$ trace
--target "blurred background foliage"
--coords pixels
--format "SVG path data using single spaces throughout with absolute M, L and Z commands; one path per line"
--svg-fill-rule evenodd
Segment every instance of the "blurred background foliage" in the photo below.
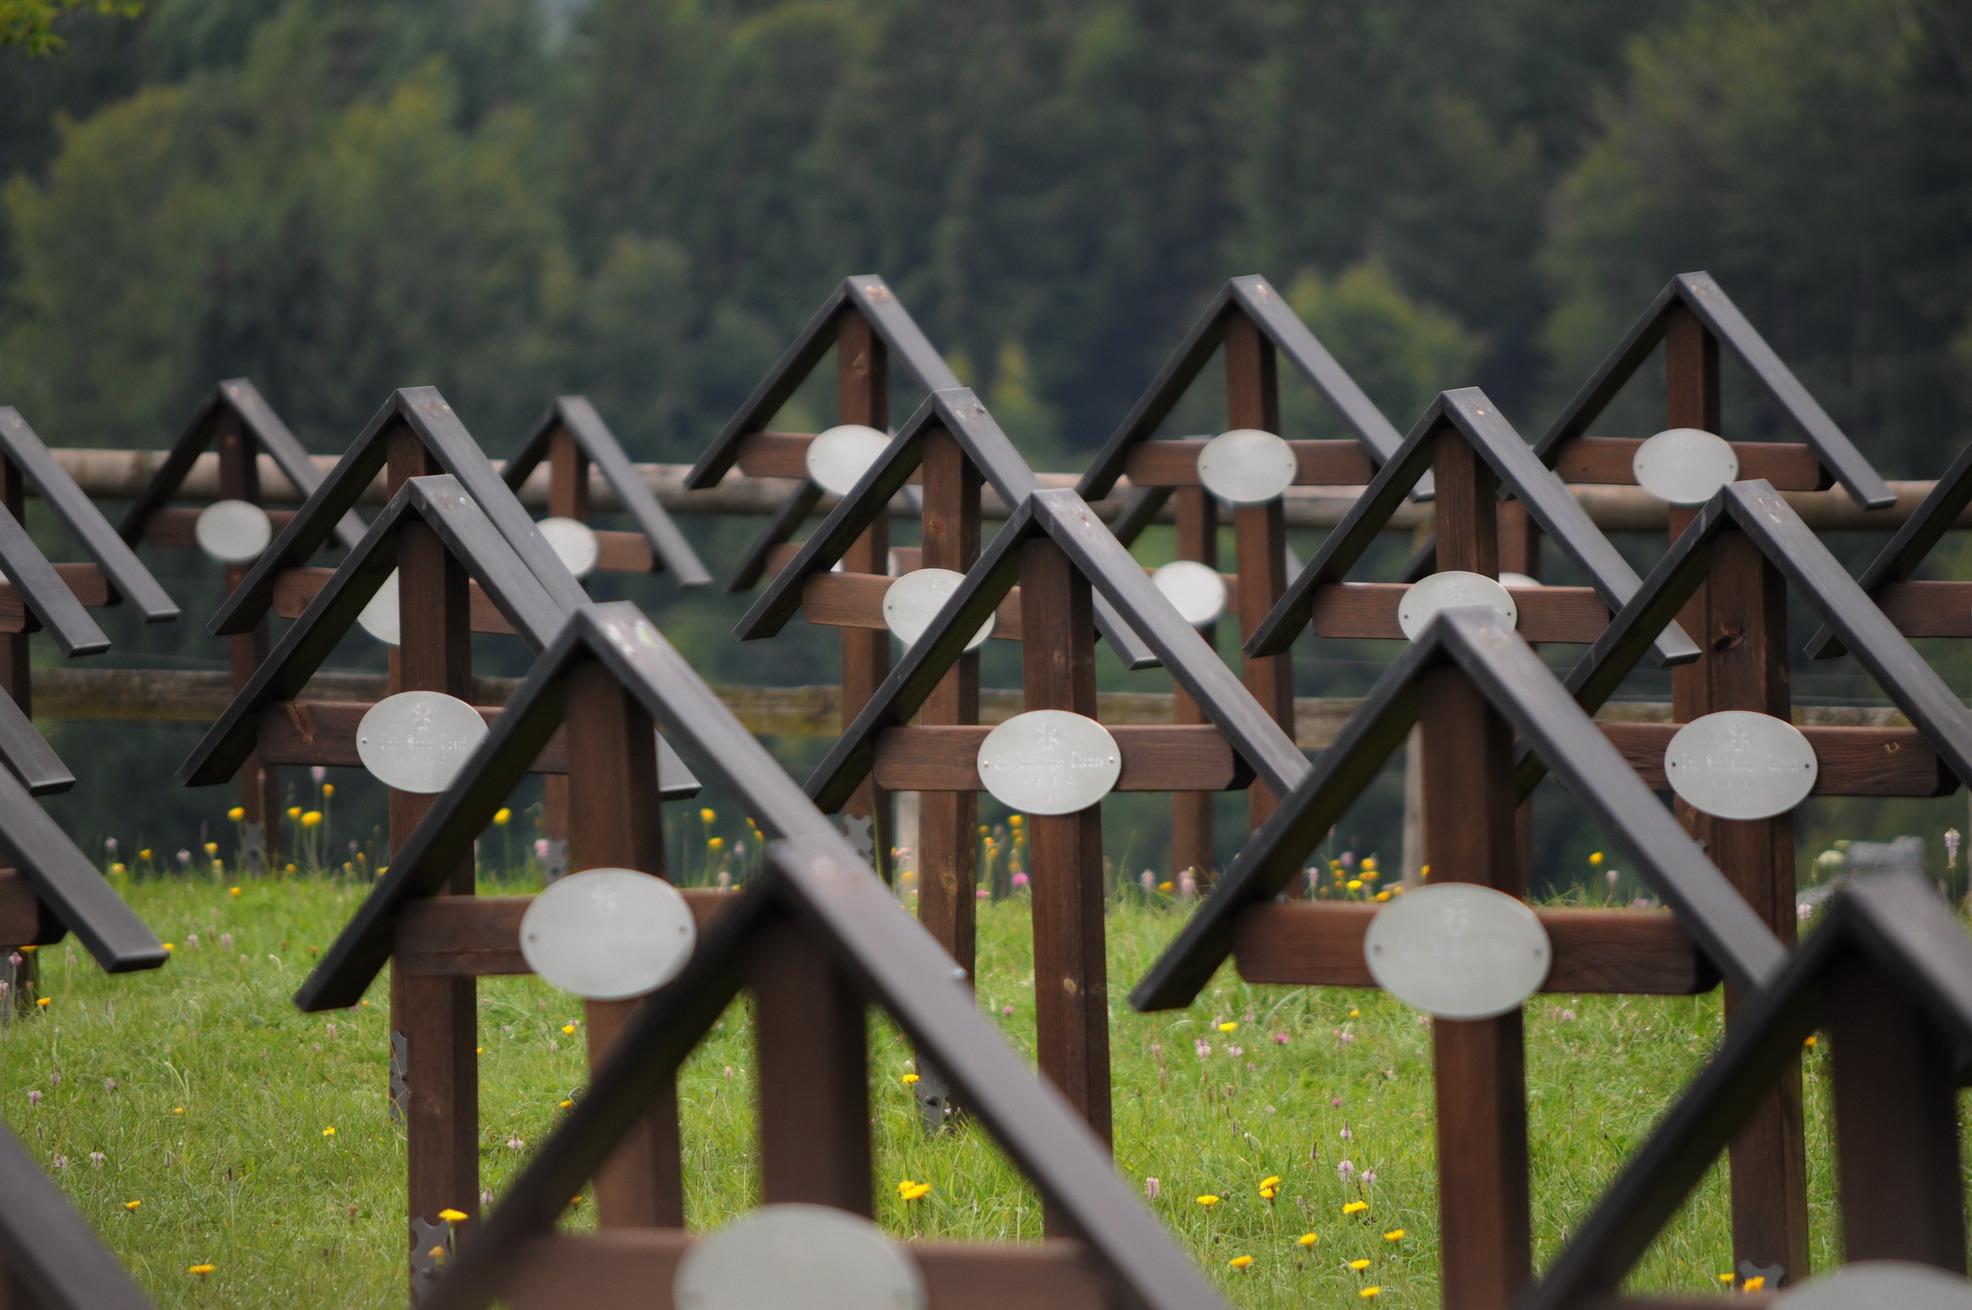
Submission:
M 1474 8 L 1411 0 L 931 4 L 917 0 L 150 0 L 142 5 L 0 0 L 0 392 L 54 445 L 161 447 L 217 378 L 250 375 L 313 450 L 338 451 L 395 385 L 437 384 L 492 453 L 505 454 L 553 394 L 586 391 L 638 459 L 688 462 L 842 274 L 880 272 L 1038 467 L 1079 468 L 1225 276 L 1266 272 L 1401 429 L 1441 387 L 1482 384 L 1531 437 L 1671 273 L 1709 268 L 1886 475 L 1932 476 L 1972 431 L 1972 7 L 1949 0 L 1505 0 Z M 62 726 L 85 783 L 57 807 L 75 830 L 176 845 L 229 802 L 218 792 L 188 798 L 160 781 L 189 733 Z M 731 642 L 732 597 L 680 597 L 660 579 L 601 584 L 639 598 L 715 681 L 822 681 L 834 644 L 812 634 L 753 648 Z M 202 632 L 217 588 L 190 556 L 158 563 L 188 613 L 172 630 L 117 628 L 132 662 L 214 666 L 222 654 Z M 1358 692 L 1389 650 L 1335 642 L 1302 658 L 1304 694 Z M 1815 807 L 1828 831 L 1941 829 L 1940 809 L 1903 803 Z M 757 523 L 686 523 L 720 573 Z M 1162 806 L 1143 801 L 1122 811 L 1137 850 L 1161 846 Z M 1363 843 L 1393 856 L 1394 791 L 1367 807 Z M 1295 394 L 1286 425 L 1298 435 L 1334 435 L 1333 416 Z M 1839 667 L 1802 675 L 1803 699 L 1862 693 Z M 1736 437 L 1773 430 L 1739 387 L 1728 411 Z M 826 391 L 796 399 L 794 419 L 826 418 Z M 1202 401 L 1173 419 L 1213 431 L 1215 407 Z M 1933 651 L 1960 683 L 1966 659 Z

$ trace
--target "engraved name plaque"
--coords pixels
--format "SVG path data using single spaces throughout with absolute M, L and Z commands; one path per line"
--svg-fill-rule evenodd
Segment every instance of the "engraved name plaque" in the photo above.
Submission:
M 1703 505 L 1720 489 L 1739 478 L 1739 460 L 1731 445 L 1719 436 L 1701 429 L 1681 428 L 1662 431 L 1640 443 L 1633 458 L 1632 472 L 1639 486 L 1669 504 L 1683 506 Z
M 419 794 L 434 794 L 444 791 L 489 729 L 476 709 L 462 700 L 436 691 L 409 691 L 387 697 L 370 708 L 360 720 L 355 740 L 362 765 L 374 776 L 395 790 Z
M 1449 570 L 1427 575 L 1408 588 L 1398 603 L 1399 626 L 1406 638 L 1414 640 L 1423 633 L 1438 613 L 1446 609 L 1464 607 L 1482 607 L 1492 610 L 1504 627 L 1511 628 L 1517 624 L 1517 606 L 1508 590 L 1496 579 L 1474 572 Z
M 1665 773 L 1673 792 L 1694 808 L 1715 817 L 1738 820 L 1766 818 L 1791 811 L 1811 793 L 1818 777 L 1818 761 L 1811 744 L 1797 728 L 1782 719 L 1755 712 L 1734 710 L 1707 714 L 1681 727 L 1664 750 Z
M 1287 442 L 1275 434 L 1257 429 L 1234 429 L 1220 434 L 1205 443 L 1196 461 L 1200 482 L 1213 494 L 1234 505 L 1263 504 L 1280 498 L 1298 475 L 1298 458 Z
M 594 868 L 559 879 L 532 899 L 520 923 L 520 952 L 534 972 L 559 989 L 588 999 L 617 1000 L 643 995 L 671 980 L 685 967 L 696 941 L 695 920 L 685 898 L 665 880 L 638 871 L 620 868 Z
M 908 647 L 916 642 L 942 607 L 964 581 L 964 574 L 955 571 L 937 568 L 923 568 L 901 575 L 888 586 L 882 604 L 882 616 L 888 630 Z M 976 649 L 990 637 L 995 625 L 995 616 L 990 615 L 966 645 L 968 651 Z
M 987 792 L 1014 811 L 1043 815 L 1070 814 L 1096 804 L 1113 789 L 1121 773 L 1120 751 L 1113 736 L 1097 721 L 1068 711 L 1045 709 L 1018 714 L 995 727 L 982 742 L 977 754 L 977 772 Z
M 1440 1019 L 1471 1020 L 1495 1017 L 1517 1009 L 1542 986 L 1552 965 L 1552 948 L 1543 924 L 1523 902 L 1502 892 L 1475 884 L 1441 883 L 1420 888 L 1387 903 L 1371 921 L 1364 940 L 1365 963 L 1379 986 L 1403 1002 Z

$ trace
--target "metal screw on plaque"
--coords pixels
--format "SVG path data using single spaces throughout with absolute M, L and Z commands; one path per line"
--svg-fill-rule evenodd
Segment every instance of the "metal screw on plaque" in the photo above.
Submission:
M 391 1118 L 396 1122 L 405 1122 L 407 1116 L 410 1091 L 408 1073 L 408 1039 L 403 1033 L 391 1032 L 390 1038 L 389 1081 L 389 1105 Z

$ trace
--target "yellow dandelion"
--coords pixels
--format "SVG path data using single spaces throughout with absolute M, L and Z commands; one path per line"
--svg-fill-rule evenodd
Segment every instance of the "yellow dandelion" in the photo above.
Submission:
M 18 947 L 19 952 L 23 954 L 33 954 L 38 951 L 39 946 L 34 944 L 26 944 Z
M 1361 880 L 1365 882 L 1372 882 L 1377 880 L 1380 876 L 1377 871 L 1372 868 L 1366 868 L 1360 873 Z
M 1755 1275 L 1746 1279 L 1742 1285 L 1742 1291 L 1750 1293 L 1765 1289 L 1765 1275 Z
M 1363 1287 L 1359 1290 L 1358 1294 L 1361 1299 L 1374 1299 L 1380 1295 L 1381 1288 L 1377 1285 L 1371 1285 Z
M 1347 1267 L 1351 1270 L 1357 1272 L 1362 1272 L 1370 1267 L 1371 1261 L 1367 1258 L 1358 1258 L 1347 1263 Z
M 298 821 L 301 817 L 303 812 L 300 806 L 290 806 L 287 811 L 289 819 Z
M 1373 856 L 1366 856 L 1361 863 L 1361 868 L 1366 872 L 1375 872 L 1378 868 L 1378 864 L 1377 859 Z
M 464 1221 L 469 1218 L 468 1214 L 455 1208 L 446 1207 L 439 1212 L 438 1217 L 443 1221 L 449 1223 L 456 1223 Z
M 293 862 L 290 862 L 285 865 L 285 872 L 289 874 L 294 874 L 298 872 L 298 865 Z
M 123 876 L 126 872 L 126 866 L 121 862 L 115 862 L 110 865 L 109 871 L 112 876 Z
M 920 1076 L 916 1073 L 907 1073 L 901 1076 L 901 1081 L 904 1085 L 909 1086 L 917 1084 L 920 1080 Z
M 321 811 L 312 809 L 304 812 L 301 816 L 300 822 L 303 829 L 311 829 L 320 825 L 324 819 Z
M 1812 1049 L 1818 1045 L 1818 1035 L 1811 1034 L 1805 1038 L 1803 1043 L 1804 1047 Z
M 573 1099 L 564 1098 L 558 1102 L 557 1108 L 564 1109 L 572 1108 L 574 1104 Z
M 897 1186 L 897 1191 L 900 1196 L 911 1188 L 916 1185 L 916 1181 L 906 1177 L 901 1179 Z
M 492 818 L 492 822 L 495 826 L 504 827 L 510 823 L 512 816 L 511 808 L 502 807 L 495 812 Z
M 181 1105 L 179 1106 L 174 1106 L 170 1112 L 174 1115 L 181 1116 L 185 1114 L 185 1107 Z
M 1731 1272 L 1721 1272 L 1715 1276 L 1721 1284 L 1729 1286 L 1733 1284 L 1736 1280 L 1736 1276 Z
M 1400 1228 L 1386 1231 L 1383 1235 L 1384 1241 L 1393 1243 L 1400 1242 L 1407 1236 L 1407 1230 Z
M 715 810 L 709 807 L 700 808 L 699 815 L 702 823 L 709 825 L 716 821 L 717 816 Z
M 561 1025 L 561 1032 L 566 1035 L 573 1035 L 577 1030 L 577 1026 L 572 1022 Z
M 1427 880 L 1431 872 L 1431 866 L 1428 862 L 1420 866 L 1420 870 L 1419 877 Z
M 1348 1012 L 1348 1017 L 1351 1019 L 1356 1019 L 1360 1017 L 1360 1009 L 1352 1007 Z
M 1231 1258 L 1228 1262 L 1228 1266 L 1234 1269 L 1243 1270 L 1252 1265 L 1254 1258 L 1251 1254 L 1242 1254 Z
M 241 821 L 245 818 L 246 812 L 243 806 L 236 805 L 227 810 L 227 818 L 232 821 L 237 822 Z
M 175 952 L 175 944 L 170 942 L 161 943 L 162 949 L 169 953 Z
M 333 783 L 322 783 L 321 793 L 324 798 L 332 798 L 335 793 L 335 787 Z
M 903 1200 L 907 1202 L 917 1201 L 930 1194 L 933 1189 L 932 1183 L 920 1182 L 912 1185 L 900 1193 Z
M 1159 883 L 1157 888 L 1160 892 L 1169 893 L 1175 889 L 1175 885 L 1171 880 L 1166 880 Z
M 124 1202 L 123 1207 L 127 1212 L 133 1212 L 141 1208 L 142 1202 L 139 1198 Z
M 337 1132 L 336 1128 L 332 1125 L 323 1127 L 321 1134 L 324 1137 L 334 1137 Z
M 1296 1239 L 1296 1244 L 1303 1248 L 1310 1248 L 1319 1241 L 1317 1232 L 1310 1231 L 1303 1234 Z
M 717 852 L 724 848 L 724 839 L 718 836 L 714 836 L 707 839 L 706 846 L 709 851 Z
M 212 1263 L 201 1263 L 188 1266 L 186 1271 L 188 1275 L 202 1277 L 213 1273 L 216 1269 L 216 1265 Z
M 1346 1216 L 1364 1213 L 1369 1209 L 1369 1205 L 1366 1201 L 1356 1200 L 1345 1204 L 1341 1209 L 1341 1213 Z
M 208 841 L 202 845 L 206 856 L 215 856 L 219 849 L 217 841 Z
M 141 848 L 138 853 L 140 860 L 148 861 L 152 859 L 153 853 L 150 848 Z
M 1593 867 L 1598 867 L 1604 863 L 1605 856 L 1603 852 L 1598 850 L 1590 853 L 1588 857 L 1588 863 Z
M 1346 889 L 1350 891 L 1359 891 L 1363 885 L 1361 879 L 1351 878 L 1344 884 Z
M 46 996 L 42 996 L 36 1000 L 37 1007 L 45 1008 L 51 1004 L 52 997 Z
M 229 888 L 229 896 L 235 898 L 241 896 L 241 888 L 236 885 Z
M 1257 1193 L 1263 1200 L 1272 1201 L 1277 1197 L 1277 1188 L 1269 1186 L 1262 1186 Z
M 1383 903 L 1389 901 L 1392 895 L 1391 891 L 1387 890 L 1383 890 L 1376 893 L 1372 899 L 1378 903 Z
M 1229 1034 L 1236 1031 L 1239 1026 L 1237 1021 L 1228 1020 L 1222 1022 L 1217 1025 L 1218 1031 Z
M 1219 1203 L 1221 1199 L 1218 1195 L 1212 1194 L 1201 1194 L 1196 1197 L 1196 1202 L 1202 1207 L 1209 1208 Z
M 1258 1185 L 1261 1189 L 1278 1188 L 1282 1181 L 1281 1177 L 1277 1175 L 1271 1175 L 1262 1179 Z

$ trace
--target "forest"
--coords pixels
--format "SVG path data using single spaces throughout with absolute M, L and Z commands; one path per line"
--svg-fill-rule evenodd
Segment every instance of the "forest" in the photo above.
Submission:
M 639 460 L 690 461 L 840 276 L 880 272 L 1038 468 L 1076 470 L 1122 415 L 1204 302 L 1228 275 L 1266 273 L 1401 430 L 1440 388 L 1480 384 L 1531 438 L 1671 273 L 1708 268 L 1887 477 L 1933 476 L 1972 430 L 1972 7 L 1952 0 L 1498 0 L 1485 5 L 1311 0 L 1011 0 L 961 6 L 913 0 L 155 0 L 98 4 L 1 0 L 0 188 L 0 392 L 55 446 L 162 447 L 217 378 L 251 376 L 312 450 L 338 451 L 395 385 L 437 384 L 492 453 L 505 453 L 554 394 L 585 391 Z M 57 744 L 99 756 L 61 812 L 73 829 L 174 843 L 223 804 L 156 788 L 159 750 L 117 751 L 138 729 L 61 728 Z M 646 598 L 682 647 L 728 680 L 814 681 L 825 643 L 733 651 L 730 596 L 680 597 L 659 585 Z M 217 590 L 197 583 L 177 632 L 113 629 L 140 648 L 113 658 L 218 662 L 202 630 Z M 716 572 L 757 525 L 690 523 Z M 1740 390 L 1727 410 L 1734 437 L 1764 436 L 1770 419 Z M 1360 691 L 1361 673 L 1301 669 L 1304 695 Z M 1312 403 L 1289 410 L 1303 435 L 1330 435 Z

